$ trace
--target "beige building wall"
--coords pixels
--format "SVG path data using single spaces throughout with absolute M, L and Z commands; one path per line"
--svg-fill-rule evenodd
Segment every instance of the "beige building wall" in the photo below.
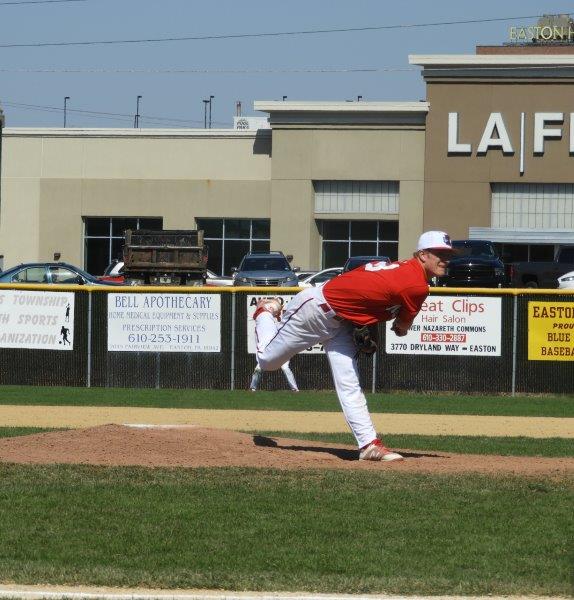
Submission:
M 422 230 L 422 214 L 424 179 L 424 155 L 425 133 L 423 127 L 354 127 L 282 128 L 273 126 L 272 195 L 272 247 L 289 248 L 294 257 L 294 264 L 304 267 L 321 265 L 321 242 L 316 221 L 322 219 L 358 220 L 363 219 L 399 219 L 399 257 L 409 257 Z M 334 213 L 327 215 L 314 213 L 314 195 L 313 182 L 321 180 L 394 181 L 399 181 L 399 215 Z M 305 227 L 301 226 L 306 222 L 310 224 Z
M 81 266 L 84 262 L 83 231 L 85 217 L 162 217 L 165 229 L 195 228 L 197 218 L 214 217 L 271 219 L 271 248 L 294 256 L 293 264 L 305 268 L 321 267 L 321 242 L 317 220 L 400 219 L 399 257 L 409 257 L 422 227 L 426 104 L 411 103 L 354 103 L 350 110 L 345 102 L 324 109 L 311 106 L 310 112 L 283 120 L 271 112 L 272 130 L 246 131 L 218 130 L 146 130 L 4 129 L 0 245 L 6 268 L 20 262 L 53 260 L 54 253 L 60 253 L 62 260 Z M 316 214 L 313 182 L 318 180 L 399 181 L 399 214 L 354 214 L 344 213 Z M 296 123 L 301 116 L 306 123 Z M 290 103 L 281 103 L 282 110 Z
M 469 227 L 491 227 L 491 183 L 574 183 L 574 159 L 569 155 L 570 114 L 574 105 L 574 86 L 568 82 L 527 80 L 479 81 L 451 79 L 427 82 L 427 95 L 430 107 L 427 123 L 426 170 L 424 229 L 446 229 L 453 237 L 468 238 Z M 476 151 L 489 117 L 494 112 L 501 113 L 513 147 L 514 153 L 505 155 L 499 149 L 491 149 L 484 155 L 478 155 Z M 547 124 L 551 128 L 562 127 L 562 138 L 546 140 L 544 155 L 534 155 L 534 116 L 536 112 L 564 112 L 564 124 Z M 467 155 L 449 155 L 447 145 L 448 115 L 451 111 L 459 114 L 459 129 L 458 142 L 471 144 L 472 152 Z M 524 173 L 520 174 L 520 141 L 521 113 L 525 114 L 524 157 Z
M 60 252 L 62 261 L 83 265 L 83 218 L 90 216 L 114 216 L 163 217 L 165 228 L 194 228 L 197 217 L 218 217 L 269 218 L 271 189 L 270 176 L 270 135 L 242 131 L 156 132 L 143 133 L 121 130 L 38 130 L 34 131 L 5 129 L 4 134 L 2 176 L 2 199 L 0 227 L 0 254 L 4 254 L 5 269 L 20 262 L 53 260 L 54 252 Z

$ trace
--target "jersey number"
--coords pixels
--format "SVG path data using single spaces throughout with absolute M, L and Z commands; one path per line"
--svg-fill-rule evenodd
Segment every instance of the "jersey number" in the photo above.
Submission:
M 400 265 L 396 263 L 388 264 L 382 261 L 378 261 L 380 262 L 368 263 L 366 264 L 365 269 L 367 271 L 391 270 L 399 267 Z

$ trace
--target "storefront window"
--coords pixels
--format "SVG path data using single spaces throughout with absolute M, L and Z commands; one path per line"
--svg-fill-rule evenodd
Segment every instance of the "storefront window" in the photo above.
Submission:
M 121 260 L 124 243 L 124 232 L 128 229 L 144 229 L 161 230 L 163 226 L 163 218 L 135 217 L 84 217 L 84 269 L 88 272 L 95 275 L 101 275 L 113 259 Z
M 360 255 L 387 256 L 392 260 L 398 260 L 398 221 L 351 221 L 326 220 L 318 222 L 322 238 L 322 268 L 326 268 L 342 266 L 348 257 Z
M 220 275 L 230 275 L 232 267 L 237 267 L 245 254 L 251 251 L 267 252 L 270 248 L 270 219 L 222 219 L 196 218 L 197 228 L 204 230 L 204 239 L 208 247 L 208 268 Z

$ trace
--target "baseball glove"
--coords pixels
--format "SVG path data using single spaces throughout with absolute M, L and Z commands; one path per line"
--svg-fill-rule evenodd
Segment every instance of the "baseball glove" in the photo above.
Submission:
M 353 338 L 358 352 L 371 355 L 376 352 L 378 347 L 377 342 L 377 327 L 376 326 L 370 326 L 356 327 L 353 332 Z

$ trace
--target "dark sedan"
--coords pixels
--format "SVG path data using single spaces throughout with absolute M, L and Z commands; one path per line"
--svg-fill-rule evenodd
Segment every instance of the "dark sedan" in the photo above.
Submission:
M 31 284 L 64 284 L 97 285 L 118 285 L 111 282 L 106 282 L 98 280 L 97 278 L 77 267 L 66 263 L 58 262 L 51 263 L 24 263 L 6 270 L 0 273 L 0 283 Z

